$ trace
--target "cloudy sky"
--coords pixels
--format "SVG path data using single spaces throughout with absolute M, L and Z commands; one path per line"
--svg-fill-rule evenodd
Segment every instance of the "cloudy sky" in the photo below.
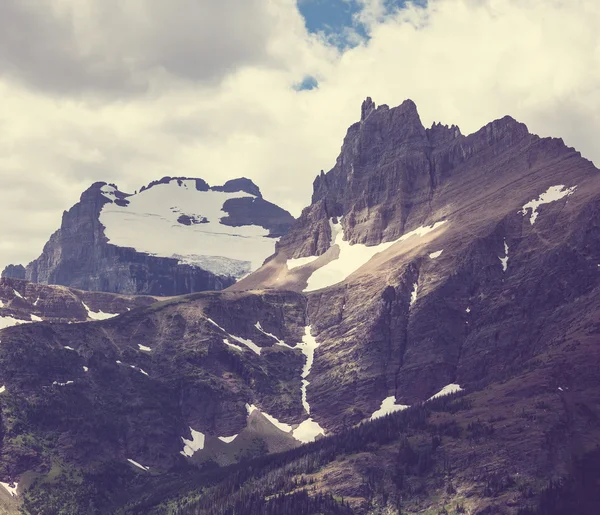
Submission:
M 161 176 L 200 176 L 213 185 L 241 175 L 255 180 L 267 198 L 297 214 L 309 201 L 313 176 L 332 167 L 347 127 L 359 118 L 361 101 L 367 96 L 394 107 L 408 97 L 416 101 L 425 126 L 435 121 L 458 124 L 465 135 L 508 113 L 527 124 L 532 132 L 560 137 L 600 165 L 600 2 L 594 0 L 386 0 L 84 0 L 0 0 L 0 266 L 35 259 L 51 232 L 58 228 L 62 211 L 69 208 L 93 181 L 116 182 L 122 190 L 131 191 Z

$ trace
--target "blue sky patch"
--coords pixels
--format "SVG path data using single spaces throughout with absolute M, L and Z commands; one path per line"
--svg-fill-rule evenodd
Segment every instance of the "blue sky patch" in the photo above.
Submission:
M 358 42 L 356 36 L 363 39 L 369 39 L 364 26 L 356 22 L 355 15 L 359 13 L 363 6 L 358 0 L 297 0 L 298 8 L 305 20 L 306 26 L 309 32 L 322 34 L 342 49 L 355 46 Z M 385 0 L 384 3 L 387 13 L 391 13 L 406 6 L 407 0 Z M 426 4 L 427 0 L 414 0 L 415 4 L 422 5 Z
M 297 91 L 301 91 L 310 90 L 314 89 L 318 87 L 318 82 L 316 78 L 312 76 L 306 76 L 302 81 L 294 85 L 293 88 Z

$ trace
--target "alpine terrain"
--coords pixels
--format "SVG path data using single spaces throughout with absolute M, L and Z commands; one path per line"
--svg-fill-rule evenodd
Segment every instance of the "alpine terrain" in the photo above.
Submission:
M 7 268 L 0 284 L 0 410 L 0 514 L 300 514 L 598 514 L 600 508 L 600 170 L 559 139 L 538 137 L 508 115 L 465 137 L 457 126 L 424 127 L 412 100 L 392 109 L 366 98 L 359 121 L 349 128 L 334 167 L 316 177 L 311 201 L 298 220 L 263 199 L 255 185 L 241 178 L 211 189 L 200 179 L 164 179 L 130 196 L 105 183 L 94 184 L 68 213 L 39 258 L 27 266 Z
M 211 187 L 201 179 L 164 177 L 132 194 L 122 193 L 115 185 L 96 183 L 83 193 L 79 202 L 63 215 L 61 228 L 51 236 L 40 257 L 26 266 L 10 264 L 1 275 L 44 284 L 55 284 L 87 290 L 127 294 L 174 295 L 207 290 L 221 290 L 258 267 L 273 253 L 275 243 L 291 226 L 293 218 L 288 212 L 263 199 L 259 188 L 251 181 L 245 178 L 230 180 L 222 186 Z

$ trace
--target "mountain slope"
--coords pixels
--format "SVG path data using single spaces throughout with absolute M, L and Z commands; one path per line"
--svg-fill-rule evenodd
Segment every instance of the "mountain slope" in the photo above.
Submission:
M 25 273 L 17 267 L 7 267 L 3 275 L 46 284 L 57 284 L 87 290 L 127 294 L 174 295 L 206 290 L 220 290 L 257 267 L 272 253 L 277 239 L 286 232 L 293 220 L 289 213 L 263 199 L 259 189 L 248 179 L 229 180 L 224 186 L 210 187 L 202 179 L 173 178 L 165 177 L 132 195 L 121 192 L 113 185 L 97 183 L 83 193 L 80 202 L 64 213 L 61 228 L 52 235 L 41 256 L 26 267 Z
M 93 500 L 98 513 L 206 513 L 228 513 L 250 500 L 258 513 L 286 501 L 272 496 L 308 492 L 313 501 L 300 496 L 292 502 L 311 510 L 318 500 L 332 512 L 373 513 L 420 512 L 523 513 L 563 488 L 573 488 L 585 500 L 600 476 L 591 470 L 587 484 L 580 476 L 600 446 L 600 399 L 598 318 L 600 311 L 600 172 L 561 140 L 532 136 L 525 126 L 506 116 L 465 137 L 455 126 L 425 129 L 411 100 L 392 110 L 366 99 L 360 121 L 349 129 L 335 167 L 315 180 L 312 203 L 277 245 L 277 253 L 260 268 L 223 292 L 195 294 L 141 308 L 107 321 L 81 324 L 31 324 L 4 330 L 0 350 L 3 434 L 2 481 L 39 479 L 33 487 L 22 490 L 30 513 L 44 513 L 50 491 L 62 502 L 76 491 L 73 514 Z M 50 480 L 53 463 L 59 463 L 65 487 Z M 259 456 L 258 460 L 227 469 L 210 468 Z M 86 418 L 69 416 L 70 405 L 79 405 Z M 293 448 L 267 459 L 261 454 Z

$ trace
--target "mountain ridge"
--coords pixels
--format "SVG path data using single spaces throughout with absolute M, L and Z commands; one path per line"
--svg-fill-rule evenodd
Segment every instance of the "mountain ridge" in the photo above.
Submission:
M 592 460 L 600 443 L 598 315 L 600 311 L 600 171 L 559 139 L 539 138 L 508 116 L 464 137 L 456 126 L 423 127 L 412 100 L 392 109 L 365 100 L 360 121 L 350 127 L 335 166 L 315 179 L 312 201 L 263 266 L 221 292 L 204 292 L 163 300 L 107 320 L 80 324 L 37 323 L 5 329 L 0 348 L 3 436 L 0 480 L 18 480 L 34 470 L 41 482 L 18 492 L 36 512 L 50 493 L 44 484 L 54 463 L 59 463 L 64 482 L 80 495 L 74 514 L 91 500 L 103 505 L 95 513 L 191 513 L 226 513 L 252 498 L 257 511 L 298 492 L 350 513 L 436 512 L 522 515 L 543 505 L 544 496 L 570 481 L 577 485 L 580 464 Z M 236 476 L 211 479 L 210 468 L 242 460 Z M 138 494 L 117 504 L 106 499 L 125 486 Z M 107 466 L 123 483 L 112 485 L 101 475 Z M 159 495 L 147 489 L 166 477 L 169 486 Z M 68 404 L 87 407 L 79 415 L 68 412 Z M 56 486 L 56 497 L 67 499 L 66 487 Z M 68 477 L 87 474 L 79 487 Z M 264 453 L 295 448 L 268 459 Z M 260 464 L 269 464 L 263 478 Z M 108 424 L 106 405 L 114 421 Z

